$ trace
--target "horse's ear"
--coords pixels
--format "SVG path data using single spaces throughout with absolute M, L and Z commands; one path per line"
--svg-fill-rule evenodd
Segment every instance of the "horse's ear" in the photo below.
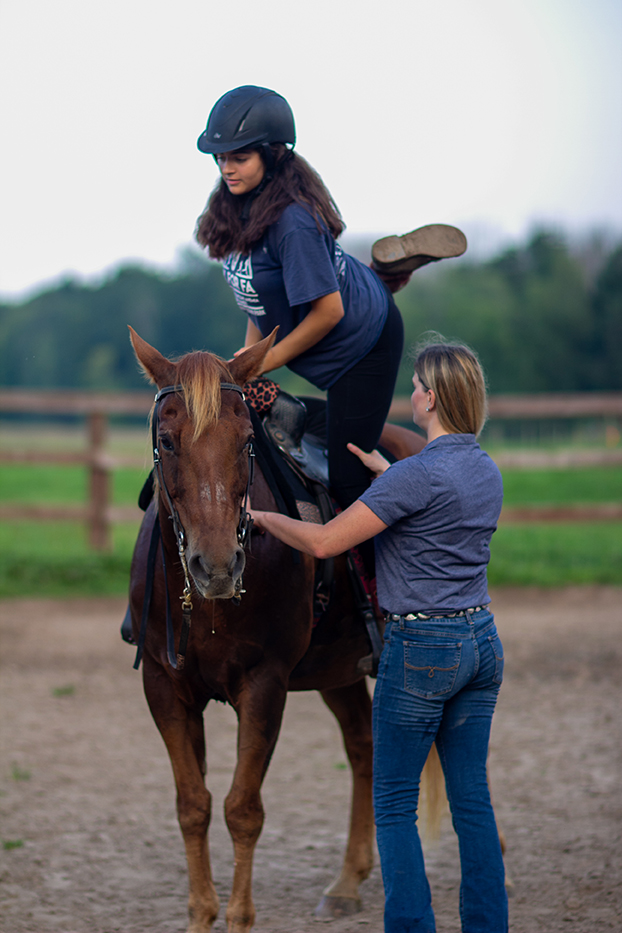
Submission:
M 275 342 L 278 325 L 272 332 L 272 333 L 256 344 L 241 353 L 228 363 L 229 368 L 236 383 L 241 386 L 262 372 L 263 363 L 266 355 L 269 350 Z
M 176 365 L 166 358 L 137 334 L 132 327 L 128 325 L 132 345 L 139 364 L 149 379 L 160 388 L 177 383 L 177 372 Z

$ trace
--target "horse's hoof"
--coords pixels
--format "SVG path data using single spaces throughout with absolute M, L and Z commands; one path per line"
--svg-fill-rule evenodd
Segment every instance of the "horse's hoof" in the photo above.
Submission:
M 361 911 L 362 905 L 360 898 L 354 898 L 339 896 L 324 895 L 315 911 L 315 916 L 319 918 L 338 918 L 351 916 Z

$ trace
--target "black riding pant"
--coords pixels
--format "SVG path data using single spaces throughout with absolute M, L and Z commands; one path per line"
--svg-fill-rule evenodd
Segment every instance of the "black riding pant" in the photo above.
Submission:
M 370 451 L 377 447 L 391 404 L 403 350 L 404 336 L 403 322 L 398 308 L 391 298 L 387 319 L 379 338 L 372 350 L 334 383 L 327 392 L 327 435 L 330 482 L 333 494 L 342 508 L 348 508 L 370 485 L 370 473 L 358 457 L 348 451 L 346 444 L 352 442 L 365 451 Z
M 387 320 L 377 342 L 371 351 L 335 382 L 327 392 L 326 424 L 330 482 L 333 495 L 343 510 L 352 504 L 370 485 L 370 474 L 358 457 L 348 451 L 346 444 L 350 441 L 366 452 L 377 447 L 391 404 L 404 345 L 404 331 L 401 313 L 390 296 Z M 373 541 L 360 548 L 367 569 L 373 576 Z

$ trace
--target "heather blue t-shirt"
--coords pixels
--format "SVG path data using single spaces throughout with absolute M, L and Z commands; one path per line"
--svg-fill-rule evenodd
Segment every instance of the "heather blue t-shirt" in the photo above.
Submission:
M 279 324 L 277 343 L 290 333 L 311 310 L 311 301 L 340 290 L 345 316 L 322 340 L 286 365 L 321 389 L 327 389 L 375 346 L 386 320 L 388 309 L 388 296 L 383 285 L 372 270 L 342 250 L 323 223 L 319 229 L 315 219 L 302 205 L 290 204 L 247 257 L 235 252 L 224 260 L 223 272 L 226 280 L 233 290 L 237 302 L 265 337 Z
M 413 611 L 427 612 L 460 610 L 489 603 L 486 573 L 490 555 L 489 546 L 501 509 L 503 492 L 500 472 L 492 460 L 479 446 L 473 434 L 453 434 L 442 436 L 431 442 L 418 454 L 393 464 L 359 499 L 390 527 L 375 538 L 378 598 L 383 610 L 403 615 Z

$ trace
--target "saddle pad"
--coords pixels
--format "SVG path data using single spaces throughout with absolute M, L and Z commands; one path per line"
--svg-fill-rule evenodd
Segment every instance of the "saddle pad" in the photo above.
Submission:
M 309 523 L 322 524 L 322 520 L 319 508 L 316 504 L 306 501 L 297 500 L 297 505 L 301 520 Z

